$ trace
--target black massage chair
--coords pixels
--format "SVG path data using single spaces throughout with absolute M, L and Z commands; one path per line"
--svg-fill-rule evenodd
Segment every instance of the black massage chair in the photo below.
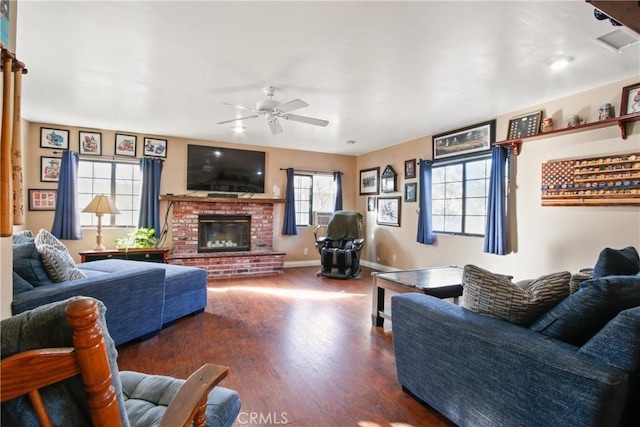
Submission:
M 321 256 L 322 269 L 316 275 L 342 279 L 360 278 L 362 274 L 359 261 L 360 253 L 365 240 L 361 238 L 363 217 L 359 212 L 351 211 L 336 211 L 331 218 L 326 228 L 326 236 L 318 237 L 318 226 L 314 232 L 316 246 Z

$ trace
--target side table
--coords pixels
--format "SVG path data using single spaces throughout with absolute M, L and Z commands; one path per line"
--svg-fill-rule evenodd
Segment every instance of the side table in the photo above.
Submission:
M 102 251 L 88 250 L 79 252 L 81 258 L 81 262 L 87 262 L 108 259 L 121 259 L 139 261 L 162 263 L 167 263 L 167 259 L 169 248 L 133 248 L 131 249 L 110 249 Z

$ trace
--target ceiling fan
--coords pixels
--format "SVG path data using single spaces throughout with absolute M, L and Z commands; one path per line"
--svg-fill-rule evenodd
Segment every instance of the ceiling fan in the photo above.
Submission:
M 251 108 L 232 104 L 224 103 L 233 107 L 253 112 L 254 114 L 247 116 L 220 122 L 216 124 L 224 124 L 242 120 L 264 116 L 268 124 L 273 135 L 284 132 L 278 120 L 280 118 L 287 120 L 300 122 L 324 127 L 328 125 L 329 121 L 320 119 L 292 114 L 289 112 L 309 106 L 305 101 L 297 99 L 284 103 L 274 100 L 273 97 L 278 88 L 269 86 L 262 89 L 268 98 L 257 103 L 255 108 Z

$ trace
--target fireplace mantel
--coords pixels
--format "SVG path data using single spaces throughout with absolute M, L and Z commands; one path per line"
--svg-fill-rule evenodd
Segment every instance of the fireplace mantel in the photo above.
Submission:
M 286 200 L 279 198 L 256 198 L 250 197 L 222 198 L 218 198 L 202 196 L 195 196 L 173 195 L 168 194 L 166 195 L 159 195 L 159 201 L 189 202 L 219 203 L 252 204 L 275 204 L 284 203 Z

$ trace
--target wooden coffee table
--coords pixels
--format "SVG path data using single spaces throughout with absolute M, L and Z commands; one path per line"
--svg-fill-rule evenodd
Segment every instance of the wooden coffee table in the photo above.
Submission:
M 384 319 L 391 319 L 391 314 L 384 311 L 385 297 L 385 291 L 389 290 L 398 293 L 421 293 L 440 298 L 453 298 L 455 304 L 463 293 L 462 278 L 463 268 L 456 266 L 432 267 L 431 268 L 399 271 L 373 274 L 373 289 L 372 322 L 374 326 L 383 326 Z

